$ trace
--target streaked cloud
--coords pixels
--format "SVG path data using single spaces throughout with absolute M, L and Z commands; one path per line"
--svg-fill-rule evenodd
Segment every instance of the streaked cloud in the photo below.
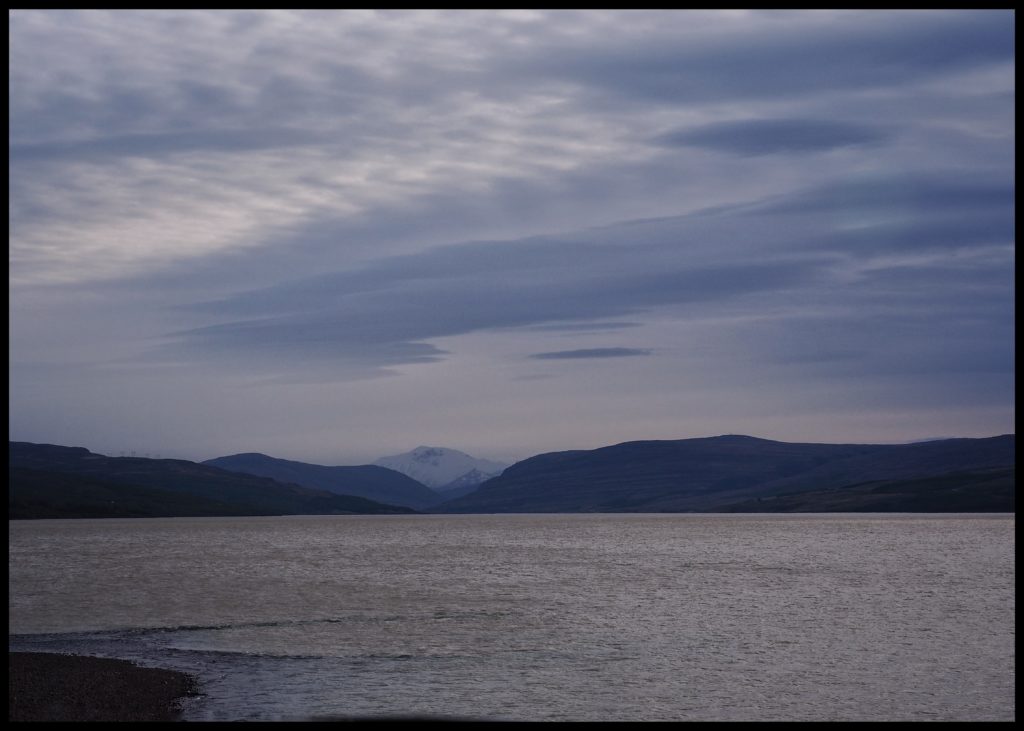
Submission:
M 723 122 L 667 133 L 656 139 L 660 144 L 702 147 L 742 155 L 764 155 L 782 153 L 809 153 L 859 145 L 878 144 L 888 139 L 890 133 L 869 125 L 827 120 L 797 119 L 754 119 Z
M 765 437 L 872 441 L 876 427 L 898 442 L 937 433 L 979 436 L 1012 429 L 1015 223 L 1015 48 L 1013 11 L 347 10 L 39 10 L 11 11 L 9 70 L 9 229 L 12 438 L 103 446 L 146 432 L 144 411 L 160 415 L 159 438 L 225 446 L 216 452 L 310 450 L 279 455 L 342 463 L 339 449 L 373 458 L 431 439 L 460 449 L 489 442 L 492 456 L 645 438 L 752 432 Z M 553 361 L 618 358 L 614 368 L 590 368 L 578 383 Z M 550 416 L 580 412 L 574 424 Z
M 156 158 L 197 152 L 232 153 L 313 145 L 326 145 L 331 141 L 328 137 L 304 130 L 276 129 L 246 129 L 242 128 L 188 131 L 164 133 L 140 133 L 80 140 L 19 144 L 10 144 L 9 155 L 11 162 L 85 159 L 98 160 L 126 157 Z
M 645 18 L 650 23 L 644 28 L 625 22 L 610 42 L 589 48 L 586 37 L 530 59 L 510 63 L 526 72 L 546 74 L 614 94 L 653 104 L 694 104 L 740 100 L 797 99 L 815 95 L 899 88 L 1003 62 L 1012 62 L 1015 53 L 1012 11 L 951 12 L 910 10 L 885 12 L 841 11 L 818 13 L 767 11 L 716 19 L 713 13 L 694 15 L 677 11 Z
M 530 326 L 528 329 L 535 332 L 572 333 L 590 333 L 624 329 L 637 327 L 641 327 L 642 323 L 630 322 L 585 322 L 581 323 L 560 323 Z
M 564 360 L 618 358 L 627 357 L 648 356 L 652 354 L 652 350 L 620 347 L 607 347 L 601 348 L 578 349 L 574 350 L 546 352 L 531 354 L 530 358 L 541 360 Z

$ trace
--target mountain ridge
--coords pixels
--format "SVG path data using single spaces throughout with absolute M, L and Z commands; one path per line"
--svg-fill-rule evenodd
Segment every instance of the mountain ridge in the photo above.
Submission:
M 237 472 L 271 478 L 337 494 L 351 495 L 388 504 L 399 505 L 418 510 L 438 503 L 443 498 L 427 486 L 398 471 L 377 465 L 339 466 L 328 466 L 272 457 L 262 453 L 249 452 L 206 460 L 202 464 Z
M 500 476 L 486 482 L 472 494 L 439 505 L 436 512 L 646 512 L 711 511 L 757 497 L 830 488 L 874 480 L 904 480 L 969 470 L 1013 466 L 1015 435 L 975 439 L 961 438 L 902 445 L 802 443 L 781 442 L 742 435 L 724 435 L 680 440 L 651 440 L 626 442 L 590 450 L 575 450 L 542 454 L 512 465 Z
M 104 456 L 76 446 L 9 442 L 9 515 L 10 519 L 50 517 L 154 517 L 158 516 L 412 513 L 413 508 L 307 486 L 295 481 L 229 470 L 212 463 L 233 458 L 268 463 L 287 477 L 299 469 L 332 481 L 334 490 L 350 489 L 337 481 L 338 476 L 414 488 L 415 494 L 431 502 L 422 509 L 436 513 L 565 512 L 951 512 L 1013 512 L 1015 508 L 1015 434 L 983 438 L 956 438 L 900 444 L 842 444 L 781 442 L 743 435 L 624 442 L 595 449 L 543 453 L 517 463 L 480 485 L 455 486 L 447 493 L 437 492 L 403 474 L 378 465 L 325 467 L 249 453 L 197 463 L 183 460 Z
M 118 517 L 149 517 L 207 515 L 383 514 L 412 513 L 412 509 L 372 501 L 356 496 L 339 495 L 267 478 L 233 472 L 185 460 L 130 457 L 111 457 L 91 452 L 85 448 L 23 442 L 9 442 L 9 518 Z

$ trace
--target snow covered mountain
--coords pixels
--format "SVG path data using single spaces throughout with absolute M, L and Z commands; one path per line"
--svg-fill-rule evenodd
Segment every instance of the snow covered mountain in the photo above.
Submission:
M 456 488 L 479 484 L 486 480 L 499 475 L 509 465 L 498 462 L 476 458 L 454 449 L 420 446 L 413 450 L 402 454 L 380 458 L 373 464 L 400 472 L 436 490 L 443 491 L 447 488 Z

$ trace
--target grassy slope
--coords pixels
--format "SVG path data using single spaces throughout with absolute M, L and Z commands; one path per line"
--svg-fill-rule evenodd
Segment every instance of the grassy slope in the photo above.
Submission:
M 14 517 L 154 517 L 168 515 L 242 515 L 411 513 L 411 509 L 377 503 L 363 498 L 336 494 L 277 482 L 272 479 L 231 472 L 182 460 L 162 460 L 138 458 L 114 458 L 93 454 L 84 449 L 22 443 L 9 443 L 9 508 Z

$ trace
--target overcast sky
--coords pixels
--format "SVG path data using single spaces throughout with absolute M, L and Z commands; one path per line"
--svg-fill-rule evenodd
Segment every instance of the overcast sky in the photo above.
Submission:
M 889 443 L 948 436 L 983 437 L 1014 431 L 1014 15 L 1012 11 L 210 11 L 15 10 L 10 13 L 10 439 L 197 460 L 250 451 L 323 464 L 359 464 L 425 444 L 501 460 L 636 440 L 744 434 L 785 441 Z

